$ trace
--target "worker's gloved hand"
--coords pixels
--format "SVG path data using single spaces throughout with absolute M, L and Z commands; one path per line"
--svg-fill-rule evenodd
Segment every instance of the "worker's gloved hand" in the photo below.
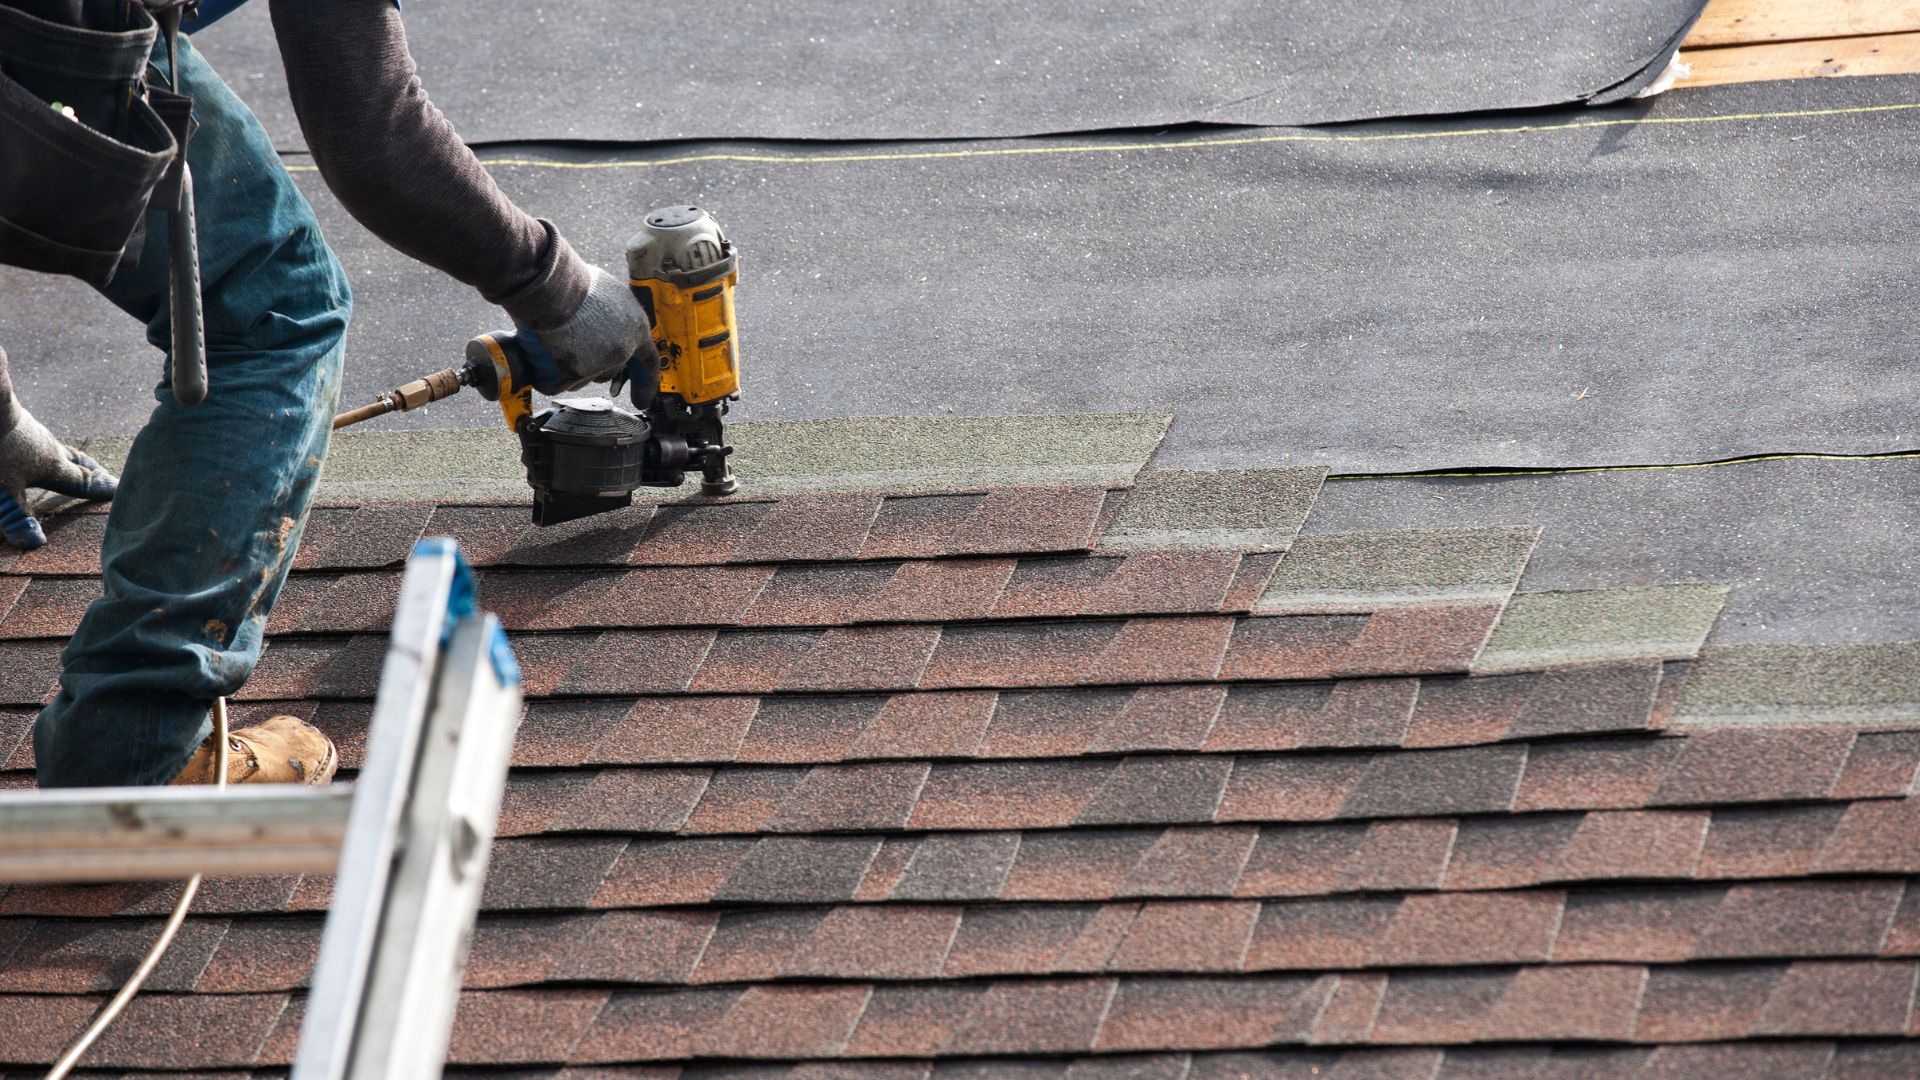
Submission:
M 42 528 L 29 509 L 28 488 L 38 488 L 74 498 L 109 501 L 117 489 L 117 478 L 84 454 L 62 444 L 9 394 L 0 405 L 0 534 L 8 544 L 24 549 L 38 548 L 48 541 Z
M 629 391 L 629 397 L 633 405 L 644 410 L 653 402 L 659 391 L 660 367 L 658 353 L 650 352 L 647 356 L 631 359 L 622 372 L 610 382 L 610 392 L 615 396 L 624 388 Z
M 626 282 L 596 267 L 592 269 L 592 284 L 582 305 L 560 325 L 541 331 L 519 326 L 517 337 L 525 348 L 533 388 L 546 395 L 579 389 L 589 383 L 606 381 L 625 372 L 630 361 L 637 359 L 657 367 L 657 357 L 650 320 Z

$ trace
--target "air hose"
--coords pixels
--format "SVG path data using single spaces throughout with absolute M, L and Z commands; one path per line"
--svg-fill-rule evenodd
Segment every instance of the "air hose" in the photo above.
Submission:
M 197 893 L 203 875 L 195 874 L 187 882 L 159 936 L 122 988 L 46 1074 L 46 1080 L 64 1080 L 95 1042 L 122 1013 L 156 968 L 175 938 Z M 229 730 L 226 700 L 222 697 L 215 700 L 213 712 L 216 741 L 215 760 L 216 790 L 226 787 L 229 755 Z

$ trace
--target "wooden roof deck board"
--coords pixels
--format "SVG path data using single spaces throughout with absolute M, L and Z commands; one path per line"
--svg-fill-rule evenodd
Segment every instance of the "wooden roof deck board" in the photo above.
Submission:
M 1677 88 L 1787 79 L 1920 73 L 1920 0 L 1712 0 L 1681 47 L 1678 59 L 1691 70 L 1675 82 Z

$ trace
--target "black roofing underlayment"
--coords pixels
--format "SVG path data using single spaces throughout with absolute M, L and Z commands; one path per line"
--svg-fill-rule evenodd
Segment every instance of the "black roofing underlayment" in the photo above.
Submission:
M 1132 0 L 1067 6 L 1007 0 L 900 4 L 892 0 L 750 0 L 744 4 L 637 7 L 628 0 L 571 0 L 557 4 L 462 3 L 455 0 L 406 0 L 407 26 L 427 87 L 471 141 L 591 140 L 616 142 L 704 138 L 879 139 L 998 137 L 1186 123 L 1295 124 L 1482 111 L 1579 102 L 1621 84 L 1636 88 L 1656 74 L 1703 6 L 1703 0 L 1610 0 L 1582 5 L 1540 0 L 1440 0 L 1387 6 L 1374 0 L 1224 0 L 1198 5 Z M 282 148 L 303 147 L 288 105 L 265 5 L 255 5 L 194 39 L 264 118 Z
M 646 208 L 679 199 L 713 208 L 745 253 L 739 297 L 746 366 L 741 418 L 1172 410 L 1177 418 L 1159 465 L 1170 467 L 1326 465 L 1338 474 L 1483 465 L 1536 467 L 1668 463 L 1779 451 L 1878 452 L 1915 447 L 1914 382 L 1897 376 L 1920 348 L 1911 302 L 1920 291 L 1906 196 L 1920 170 L 1920 76 L 1718 87 L 1605 109 L 1321 130 L 1255 129 L 1193 143 L 1192 133 L 826 149 L 740 144 L 550 156 L 524 150 L 487 152 L 504 187 L 533 211 L 559 220 L 582 252 L 613 265 Z M 102 383 L 105 367 L 139 386 L 159 365 L 126 320 L 73 284 L 5 276 L 0 318 L 27 399 L 56 429 L 130 430 L 149 409 L 144 395 Z M 502 318 L 466 287 L 405 259 L 347 220 L 313 172 L 298 173 L 349 269 L 357 300 L 345 398 L 354 402 L 457 359 L 465 339 Z M 498 423 L 477 399 L 381 424 L 441 427 Z
M 1607 588 L 1673 582 L 1728 582 L 1734 586 L 1714 631 L 1715 642 L 1888 642 L 1920 639 L 1920 458 L 1757 461 L 1705 468 L 1518 476 L 1330 481 L 1324 486 L 1305 527 L 1308 534 L 1526 523 L 1543 527 L 1520 587 L 1528 591 Z

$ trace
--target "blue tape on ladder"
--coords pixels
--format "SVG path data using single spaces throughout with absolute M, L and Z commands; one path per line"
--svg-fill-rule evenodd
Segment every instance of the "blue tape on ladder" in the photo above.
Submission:
M 519 666 L 503 628 L 495 619 L 492 624 L 492 634 L 489 647 L 493 665 L 504 687 L 520 683 L 521 675 Z
M 428 537 L 418 541 L 413 550 L 414 556 L 431 558 L 451 555 L 455 561 L 455 572 L 447 600 L 447 617 L 443 625 L 441 643 L 443 647 L 449 643 L 455 624 L 476 614 L 477 608 L 474 576 L 456 541 L 449 537 Z M 503 630 L 495 621 L 489 646 L 490 657 L 497 676 L 503 685 L 516 685 L 520 680 L 520 670 Z

